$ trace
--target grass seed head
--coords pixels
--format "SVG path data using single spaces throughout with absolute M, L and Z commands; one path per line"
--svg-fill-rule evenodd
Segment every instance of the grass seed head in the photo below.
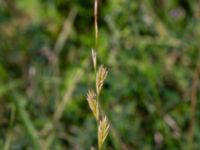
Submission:
M 107 74 L 108 73 L 106 69 L 106 68 L 103 67 L 103 65 L 101 65 L 97 73 L 96 80 L 96 86 L 97 94 L 99 95 L 100 92 L 103 86 L 104 82 L 105 78 L 106 80 Z
M 94 50 L 93 48 L 92 51 L 92 58 L 94 70 L 96 71 L 97 61 L 97 55 L 95 51 Z
M 98 104 L 96 100 L 96 92 L 95 94 L 94 90 L 89 90 L 87 94 L 87 99 L 89 106 L 92 111 L 94 115 L 96 120 L 98 121 L 99 119 L 99 108 Z
M 98 141 L 99 149 L 101 150 L 104 142 L 106 138 L 108 135 L 110 126 L 108 120 L 106 116 L 104 116 L 102 120 L 101 119 L 99 124 L 98 131 Z

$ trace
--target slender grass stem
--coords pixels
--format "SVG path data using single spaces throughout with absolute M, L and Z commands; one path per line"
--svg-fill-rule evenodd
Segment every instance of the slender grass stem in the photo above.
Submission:
M 32 122 L 28 115 L 28 114 L 23 106 L 22 101 L 23 97 L 21 95 L 17 94 L 14 93 L 13 95 L 13 99 L 15 103 L 17 109 L 18 115 L 21 120 L 21 121 L 27 132 L 28 136 L 30 139 L 35 150 L 40 150 L 40 140 L 36 130 L 34 127 Z

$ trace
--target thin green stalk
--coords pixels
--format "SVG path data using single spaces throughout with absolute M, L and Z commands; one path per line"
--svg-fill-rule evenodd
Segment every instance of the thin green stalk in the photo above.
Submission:
M 100 120 L 100 107 L 99 98 L 99 94 L 97 94 L 97 101 L 98 111 L 99 111 L 97 123 L 97 134 L 98 136 L 98 131 Z M 101 147 L 98 142 L 98 149 L 101 150 Z M 97 93 L 97 89 L 96 88 L 96 93 Z M 95 74 L 96 74 L 96 73 L 95 72 Z
M 21 120 L 23 125 L 25 128 L 27 132 L 27 134 L 29 137 L 35 150 L 40 150 L 40 142 L 39 137 L 35 128 L 34 127 L 32 122 L 31 121 L 30 116 L 29 118 L 28 114 L 23 106 L 22 101 L 22 99 L 24 99 L 21 95 L 14 93 L 12 99 L 13 99 L 17 109 L 18 115 Z
M 16 109 L 14 105 L 12 103 L 11 108 L 11 114 L 9 123 L 9 127 L 7 132 L 6 139 L 3 150 L 10 150 L 10 148 L 12 140 L 11 131 L 12 133 L 11 129 L 12 131 L 13 124 L 14 122 Z
M 9 132 L 6 137 L 6 140 L 3 150 L 10 150 L 11 142 L 11 134 Z
M 197 100 L 197 89 L 199 81 L 200 67 L 200 59 L 198 59 L 195 70 L 193 75 L 193 79 L 192 83 L 190 101 L 191 101 L 190 108 L 190 121 L 188 133 L 188 144 L 190 150 L 194 149 L 194 129 L 196 121 L 196 116 Z M 200 53 L 199 51 L 199 57 L 197 58 L 200 58 Z

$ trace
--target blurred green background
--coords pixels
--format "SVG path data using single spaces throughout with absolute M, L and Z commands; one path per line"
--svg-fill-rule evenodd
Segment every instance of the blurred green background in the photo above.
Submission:
M 200 0 L 99 0 L 99 36 L 98 63 L 107 66 L 109 72 L 101 98 L 102 108 L 107 114 L 112 126 L 106 145 L 106 149 L 113 150 L 200 150 L 200 94 L 199 69 L 197 64 L 200 59 Z M 96 124 L 86 100 L 87 89 L 94 85 L 94 78 L 91 59 L 91 50 L 94 46 L 93 0 L 0 0 L 0 146 L 2 150 L 29 150 L 33 149 L 52 150 L 89 150 L 91 146 L 96 147 Z M 191 101 L 196 101 L 195 105 L 191 105 Z

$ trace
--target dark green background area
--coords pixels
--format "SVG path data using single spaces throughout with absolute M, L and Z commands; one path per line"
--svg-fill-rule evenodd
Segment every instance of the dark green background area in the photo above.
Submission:
M 109 71 L 101 97 L 101 108 L 108 116 L 112 127 L 104 148 L 110 150 L 196 150 L 200 149 L 200 82 L 197 81 L 196 103 L 193 142 L 189 141 L 189 127 L 191 120 L 191 104 L 190 104 L 194 74 L 197 63 L 200 58 L 200 0 L 99 0 L 99 15 L 98 64 L 104 64 Z M 86 100 L 87 89 L 94 86 L 94 77 L 91 58 L 91 51 L 95 42 L 94 37 L 93 5 L 94 1 L 90 0 L 0 0 L 0 147 L 5 150 L 22 150 L 41 149 L 62 150 L 66 149 L 75 150 L 89 150 L 91 146 L 96 147 L 97 143 L 96 132 L 96 124 Z M 68 33 L 62 34 L 66 39 L 59 50 L 55 50 L 56 44 L 63 31 L 63 25 L 68 29 L 72 25 Z M 62 113 L 56 119 L 55 114 L 62 106 L 62 100 L 67 101 Z

